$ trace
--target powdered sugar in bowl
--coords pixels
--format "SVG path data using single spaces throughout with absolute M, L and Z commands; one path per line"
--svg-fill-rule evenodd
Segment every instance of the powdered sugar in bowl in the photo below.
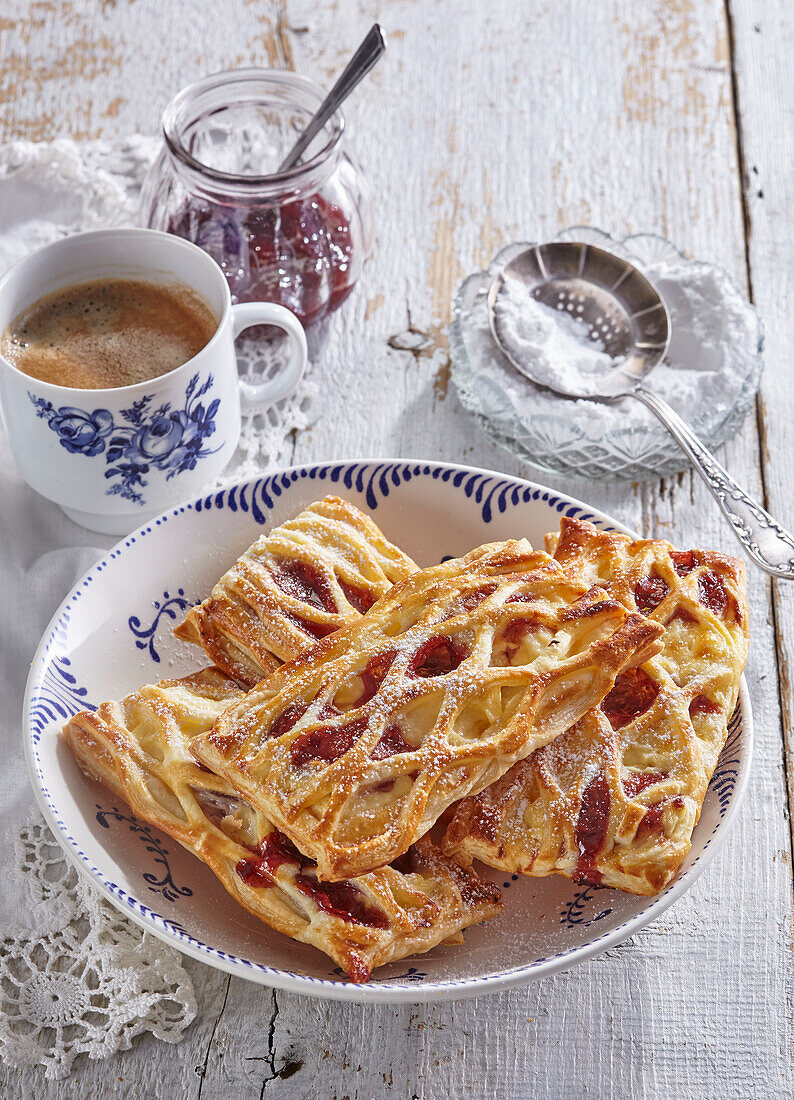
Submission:
M 493 276 L 529 245 L 518 242 L 500 251 L 486 271 L 469 275 L 457 292 L 450 335 L 453 377 L 463 404 L 491 437 L 517 455 L 546 470 L 580 477 L 642 479 L 675 472 L 686 467 L 687 459 L 652 413 L 633 400 L 616 405 L 564 399 L 534 385 L 519 373 L 497 347 L 489 326 L 487 295 Z M 686 418 L 703 441 L 712 449 L 732 437 L 751 408 L 761 375 L 761 325 L 753 308 L 744 299 L 724 271 L 712 265 L 688 260 L 664 239 L 646 235 L 618 241 L 597 230 L 579 227 L 560 233 L 555 241 L 583 241 L 624 257 L 643 271 L 662 294 L 671 317 L 671 339 L 665 360 L 653 369 L 646 383 Z

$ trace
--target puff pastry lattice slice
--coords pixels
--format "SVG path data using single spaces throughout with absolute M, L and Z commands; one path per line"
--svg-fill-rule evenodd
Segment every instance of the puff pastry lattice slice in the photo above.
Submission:
M 216 666 L 249 688 L 267 676 L 282 662 L 293 659 L 316 642 L 362 614 L 394 584 L 417 569 L 413 561 L 387 540 L 374 522 L 352 504 L 334 496 L 327 496 L 255 542 L 217 583 L 208 598 L 192 609 L 175 631 L 178 638 L 200 645 Z
M 736 702 L 747 653 L 747 609 L 743 563 L 733 558 L 702 550 L 676 552 L 667 542 L 632 539 L 599 531 L 588 523 L 565 518 L 559 535 L 546 540 L 567 573 L 586 584 L 599 583 L 616 599 L 665 626 L 662 650 L 640 668 L 621 674 L 604 702 L 558 739 L 514 767 L 492 787 L 459 805 L 443 842 L 447 851 L 460 851 L 508 871 L 540 876 L 556 873 L 649 896 L 664 888 L 685 858 Z
M 620 669 L 643 661 L 656 647 L 662 628 L 627 610 L 600 590 L 569 580 L 548 554 L 533 551 L 527 541 L 481 546 L 467 556 L 415 574 L 394 587 L 365 616 L 279 671 L 223 714 L 211 734 L 197 738 L 191 747 L 204 764 L 225 778 L 317 862 L 321 879 L 336 880 L 390 863 L 424 834 L 450 803 L 495 781 L 518 759 L 557 736 L 605 696 Z
M 136 815 L 179 841 L 213 870 L 231 896 L 268 926 L 324 951 L 357 982 L 366 981 L 375 967 L 444 942 L 458 942 L 462 929 L 497 914 L 502 909 L 497 887 L 482 880 L 461 860 L 445 858 L 427 839 L 412 847 L 398 867 L 387 867 L 348 883 L 320 884 L 313 866 L 266 818 L 252 810 L 225 781 L 198 767 L 188 748 L 191 738 L 211 727 L 223 708 L 242 696 L 241 690 L 218 670 L 209 669 L 189 677 L 148 686 L 121 701 L 102 704 L 97 711 L 77 714 L 63 731 L 84 772 L 101 781 L 128 804 Z

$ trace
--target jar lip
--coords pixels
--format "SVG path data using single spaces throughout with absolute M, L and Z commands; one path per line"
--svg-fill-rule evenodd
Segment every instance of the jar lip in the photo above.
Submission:
M 310 160 L 301 162 L 286 171 L 260 175 L 229 173 L 212 167 L 195 158 L 182 143 L 180 130 L 189 120 L 184 118 L 186 107 L 198 96 L 226 83 L 250 84 L 259 83 L 282 89 L 289 88 L 306 91 L 316 95 L 318 108 L 323 98 L 323 91 L 313 80 L 291 71 L 250 67 L 213 73 L 182 88 L 168 105 L 163 113 L 162 126 L 165 142 L 172 155 L 188 168 L 209 179 L 238 188 L 255 190 L 264 187 L 288 187 L 299 185 L 302 179 L 323 166 L 335 152 L 341 141 L 345 127 L 345 118 L 338 107 L 324 128 L 332 127 L 327 142 Z

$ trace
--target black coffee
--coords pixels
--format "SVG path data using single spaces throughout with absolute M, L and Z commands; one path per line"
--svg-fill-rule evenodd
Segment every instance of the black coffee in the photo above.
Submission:
M 1 354 L 23 373 L 46 382 L 74 388 L 117 388 L 159 377 L 188 361 L 208 343 L 217 328 L 217 320 L 207 303 L 191 289 L 180 284 L 161 285 L 135 280 L 106 278 L 70 285 L 40 299 L 11 322 L 0 340 Z

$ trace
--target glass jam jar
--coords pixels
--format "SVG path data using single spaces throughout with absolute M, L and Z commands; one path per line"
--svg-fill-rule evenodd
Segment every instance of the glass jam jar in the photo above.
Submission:
M 293 311 L 307 327 L 339 307 L 352 291 L 372 246 L 371 191 L 345 140 L 343 115 L 337 110 L 295 168 L 279 173 L 277 168 L 323 99 L 323 91 L 309 79 L 287 71 L 244 69 L 212 75 L 181 90 L 163 115 L 164 148 L 150 170 L 142 189 L 141 224 L 187 238 L 207 251 L 224 270 L 234 303 L 256 300 L 280 303 Z

